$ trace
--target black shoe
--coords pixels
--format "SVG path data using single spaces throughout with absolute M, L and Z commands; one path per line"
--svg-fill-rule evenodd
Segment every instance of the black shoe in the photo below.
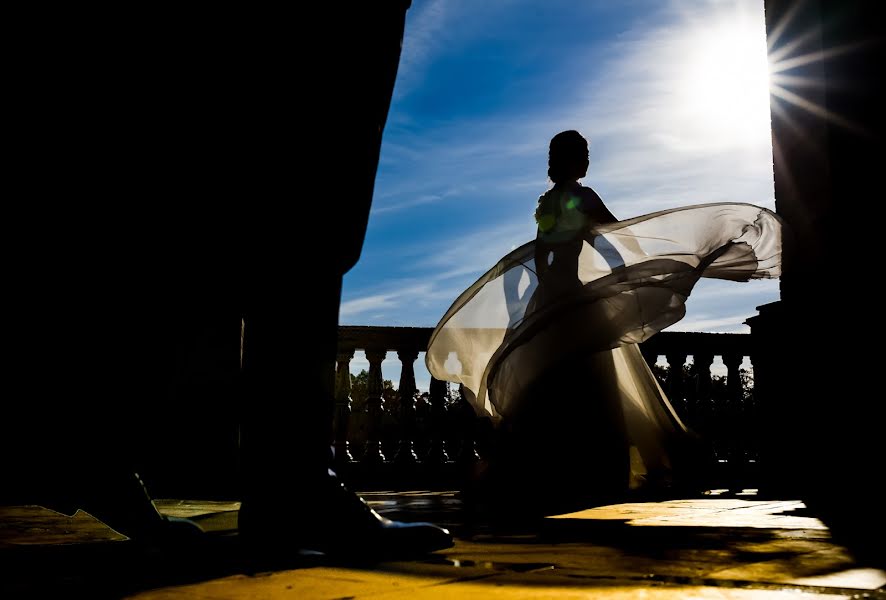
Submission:
M 158 512 L 143 482 L 135 472 L 119 476 L 109 476 L 84 487 L 72 496 L 60 501 L 45 503 L 48 508 L 71 515 L 79 509 L 87 512 L 111 528 L 140 544 L 156 547 L 170 547 L 199 543 L 205 534 L 200 526 L 188 519 L 165 516 Z
M 377 560 L 420 555 L 453 546 L 453 540 L 448 530 L 426 522 L 406 523 L 385 518 L 369 507 L 359 496 L 348 490 L 333 476 L 312 487 L 305 487 L 304 498 L 283 502 L 278 499 L 244 501 L 239 514 L 239 528 L 241 539 L 250 551 L 278 554 L 297 554 L 301 552 L 320 552 L 327 555 L 360 560 Z

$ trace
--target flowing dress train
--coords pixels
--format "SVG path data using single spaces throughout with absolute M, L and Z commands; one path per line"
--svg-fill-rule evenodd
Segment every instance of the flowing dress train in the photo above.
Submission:
M 771 211 L 751 204 L 719 203 L 671 209 L 612 223 L 587 225 L 570 243 L 551 248 L 533 240 L 508 254 L 458 297 L 433 331 L 426 355 L 426 364 L 433 377 L 459 384 L 478 413 L 490 417 L 499 428 L 515 433 L 498 454 L 526 476 L 546 474 L 552 485 L 568 476 L 588 483 L 581 489 L 604 497 L 624 490 L 671 486 L 689 436 L 636 345 L 684 317 L 686 300 L 700 276 L 738 281 L 778 277 L 781 269 L 781 220 Z

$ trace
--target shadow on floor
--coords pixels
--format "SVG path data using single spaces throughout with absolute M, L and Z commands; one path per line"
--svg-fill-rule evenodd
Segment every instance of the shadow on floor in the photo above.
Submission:
M 757 501 L 733 498 L 695 499 L 599 507 L 560 517 L 508 523 L 500 520 L 481 520 L 463 510 L 454 494 L 441 492 L 365 493 L 368 503 L 387 516 L 436 521 L 450 526 L 458 541 L 453 548 L 419 558 L 358 564 L 338 562 L 318 554 L 296 553 L 284 559 L 263 557 L 243 550 L 235 533 L 237 504 L 190 501 L 157 501 L 163 513 L 194 518 L 210 533 L 195 546 L 159 549 L 137 545 L 80 512 L 75 519 L 37 507 L 0 507 L 0 563 L 3 597 L 160 598 L 172 593 L 178 598 L 238 598 L 258 595 L 288 597 L 353 597 L 383 593 L 428 597 L 458 593 L 466 598 L 488 595 L 566 597 L 593 589 L 604 596 L 627 597 L 642 590 L 675 599 L 709 588 L 729 589 L 727 598 L 753 598 L 763 594 L 797 598 L 824 593 L 849 597 L 862 591 L 882 595 L 886 572 L 860 568 L 843 548 L 833 543 L 826 528 L 815 518 L 800 513 L 804 507 L 797 501 Z

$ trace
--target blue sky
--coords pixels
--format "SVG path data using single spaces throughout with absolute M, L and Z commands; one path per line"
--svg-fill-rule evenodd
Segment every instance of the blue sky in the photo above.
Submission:
M 383 143 L 367 237 L 360 262 L 345 276 L 340 323 L 366 325 L 434 326 L 458 294 L 511 249 L 535 237 L 533 214 L 538 196 L 551 186 L 546 175 L 547 144 L 554 133 L 577 128 L 591 141 L 591 166 L 583 183 L 596 189 L 617 218 L 626 218 L 666 208 L 711 202 L 738 201 L 774 208 L 762 0 L 582 0 L 414 0 L 407 19 L 401 62 Z M 760 305 L 778 299 L 777 281 L 734 283 L 703 280 L 689 299 L 686 317 L 670 330 L 730 332 L 748 330 L 742 323 Z M 383 366 L 385 377 L 396 381 L 400 370 L 393 352 Z M 426 389 L 428 377 L 419 359 L 416 365 L 419 388 Z M 352 372 L 367 366 L 360 354 L 352 362 Z

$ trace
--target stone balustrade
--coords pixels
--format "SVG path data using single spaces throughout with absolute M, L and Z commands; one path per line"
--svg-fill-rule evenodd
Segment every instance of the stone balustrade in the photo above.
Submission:
M 483 454 L 492 424 L 479 417 L 450 384 L 431 378 L 428 391 L 417 389 L 414 365 L 427 347 L 432 328 L 341 326 L 339 330 L 335 418 L 336 467 L 364 487 L 443 486 L 459 485 L 459 480 Z M 642 353 L 653 369 L 680 418 L 705 441 L 710 484 L 717 487 L 753 486 L 758 454 L 758 425 L 752 391 L 753 377 L 741 367 L 751 352 L 750 334 L 730 334 L 662 332 L 641 346 Z M 363 351 L 369 364 L 365 395 L 359 405 L 352 401 L 350 370 L 356 351 Z M 385 390 L 382 362 L 390 356 L 400 361 L 400 373 L 397 391 Z M 721 358 L 720 374 L 711 374 L 716 356 Z

